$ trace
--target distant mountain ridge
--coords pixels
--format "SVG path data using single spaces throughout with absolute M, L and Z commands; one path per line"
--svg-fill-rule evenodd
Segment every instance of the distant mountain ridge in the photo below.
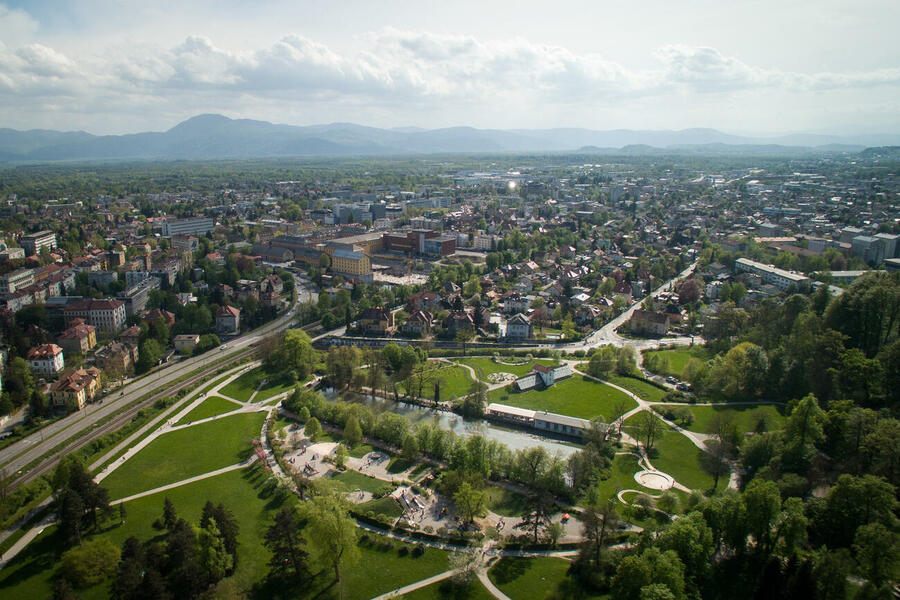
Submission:
M 900 135 L 834 136 L 797 134 L 771 138 L 751 138 L 700 128 L 671 131 L 608 130 L 602 131 L 575 128 L 506 130 L 457 127 L 428 130 L 414 127 L 384 129 L 347 123 L 305 126 L 293 126 L 248 119 L 232 119 L 218 114 L 204 114 L 190 118 L 163 132 L 97 136 L 81 131 L 72 132 L 0 129 L 0 162 L 139 159 L 144 160 L 194 159 L 201 160 L 320 156 L 379 155 L 498 152 L 565 152 L 642 154 L 667 152 L 728 153 L 750 153 L 857 152 L 871 146 L 900 145 Z

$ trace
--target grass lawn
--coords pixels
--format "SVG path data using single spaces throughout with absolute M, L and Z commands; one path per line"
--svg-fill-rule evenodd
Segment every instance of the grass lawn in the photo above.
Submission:
M 607 385 L 596 382 L 579 375 L 575 375 L 543 390 L 531 390 L 523 393 L 509 392 L 504 388 L 494 390 L 488 394 L 488 401 L 529 409 L 540 410 L 587 419 L 601 417 L 607 421 L 613 419 L 617 404 L 621 403 L 625 411 L 635 408 L 636 402 L 624 393 Z
M 346 492 L 351 492 L 357 489 L 374 493 L 385 485 L 389 485 L 391 483 L 358 472 L 351 469 L 346 470 L 331 477 L 331 480 L 339 483 L 345 488 Z
M 361 458 L 370 452 L 371 452 L 375 449 L 370 445 L 360 442 L 350 447 L 348 451 L 348 455 L 355 458 Z
M 377 514 L 381 514 L 393 518 L 401 517 L 402 509 L 397 501 L 391 497 L 385 497 L 378 499 L 369 501 L 357 506 L 356 510 L 363 514 L 366 514 L 371 511 Z
M 244 413 L 163 434 L 154 440 L 101 482 L 108 489 L 111 499 L 116 499 L 175 482 L 240 462 L 248 457 L 251 451 L 251 440 L 258 437 L 266 413 Z
M 392 541 L 368 533 L 368 541 L 376 540 L 375 544 L 360 544 L 360 557 L 355 566 L 347 569 L 342 583 L 343 591 L 342 597 L 346 600 L 367 600 L 395 589 L 427 578 L 447 570 L 449 566 L 446 551 L 427 547 L 421 556 L 416 557 L 412 555 L 412 545 Z M 313 597 L 314 593 L 309 593 L 307 597 Z M 405 555 L 400 554 L 405 548 Z
M 220 392 L 224 395 L 243 402 L 249 401 L 253 394 L 264 380 L 268 380 L 254 397 L 254 401 L 264 401 L 278 394 L 291 390 L 294 385 L 288 380 L 279 378 L 274 374 L 267 373 L 260 368 L 256 368 L 243 374 L 222 388 Z
M 610 468 L 610 477 L 602 481 L 598 484 L 599 499 L 604 500 L 610 498 L 614 498 L 621 489 L 636 489 L 639 487 L 637 483 L 634 479 L 634 474 L 642 469 L 638 466 L 638 459 L 634 455 L 629 454 L 625 455 L 616 455 Z
M 714 417 L 719 414 L 732 419 L 740 432 L 751 432 L 755 430 L 760 418 L 765 418 L 768 431 L 777 430 L 783 428 L 785 422 L 784 407 L 777 405 L 744 405 L 734 406 L 725 405 L 721 406 L 688 406 L 696 419 L 687 429 L 693 431 L 707 433 L 713 433 Z
M 659 373 L 661 375 L 670 375 L 680 376 L 686 365 L 692 358 L 696 358 L 701 361 L 706 361 L 712 358 L 713 354 L 707 348 L 700 346 L 695 346 L 691 347 L 682 347 L 674 349 L 649 351 L 643 354 L 646 357 L 651 355 L 667 357 L 669 364 L 668 371 Z
M 281 504 L 261 489 L 265 477 L 261 470 L 251 467 L 180 487 L 169 491 L 128 502 L 126 523 L 122 526 L 117 523 L 100 534 L 108 538 L 119 547 L 127 537 L 134 536 L 143 541 L 157 538 L 162 533 L 152 527 L 152 522 L 161 516 L 164 498 L 169 497 L 175 505 L 178 515 L 196 524 L 206 500 L 223 504 L 233 512 L 239 525 L 239 541 L 237 569 L 233 575 L 219 583 L 215 597 L 288 597 L 313 598 L 327 582 L 321 578 L 322 585 L 305 588 L 301 593 L 296 590 L 275 590 L 263 585 L 254 593 L 252 588 L 263 581 L 268 570 L 269 551 L 262 544 L 263 535 Z M 342 581 L 343 597 L 350 600 L 364 600 L 436 574 L 448 569 L 447 552 L 428 548 L 421 557 L 412 557 L 411 546 L 369 534 L 370 544 L 360 547 L 360 560 L 348 569 Z M 53 573 L 64 547 L 56 537 L 54 527 L 49 527 L 0 573 L 0 598 L 48 598 L 52 595 Z M 109 597 L 109 583 L 104 582 L 90 588 L 76 591 L 76 597 L 89 600 L 104 600 Z M 398 551 L 405 547 L 405 557 Z
M 242 596 L 250 592 L 252 585 L 261 579 L 268 570 L 269 553 L 262 544 L 262 536 L 279 504 L 273 498 L 264 496 L 260 488 L 264 478 L 259 470 L 248 468 L 187 485 L 165 492 L 131 501 L 126 504 L 127 517 L 124 525 L 118 526 L 117 510 L 114 525 L 99 535 L 107 537 L 119 547 L 127 537 L 134 536 L 144 542 L 162 534 L 151 525 L 161 515 L 164 498 L 169 497 L 175 505 L 178 515 L 194 524 L 198 523 L 202 507 L 207 500 L 223 504 L 233 512 L 239 525 L 239 543 L 237 568 L 234 574 L 220 583 L 218 595 L 222 597 Z M 48 528 L 9 565 L 0 572 L 0 596 L 7 598 L 46 598 L 52 595 L 52 574 L 63 548 L 55 533 L 55 528 Z M 77 593 L 77 598 L 104 599 L 109 597 L 108 584 L 105 582 Z
M 473 383 L 468 371 L 460 366 L 452 365 L 448 365 L 445 363 L 434 363 L 436 368 L 436 373 L 433 380 L 425 384 L 422 391 L 423 397 L 427 399 L 434 399 L 434 380 L 440 380 L 440 401 L 448 401 L 468 394 Z M 401 393 L 405 394 L 406 390 L 402 383 L 397 385 Z
M 653 466 L 659 470 L 669 474 L 679 483 L 691 489 L 698 489 L 705 492 L 712 489 L 714 478 L 703 469 L 701 462 L 703 451 L 698 448 L 685 436 L 668 427 L 663 424 L 664 431 L 654 445 L 658 455 L 651 459 Z M 720 489 L 728 485 L 728 478 L 727 474 L 719 478 L 719 485 Z
M 410 468 L 414 463 L 405 458 L 395 456 L 391 458 L 387 467 L 387 471 L 392 474 L 398 474 L 403 472 Z
M 488 573 L 490 580 L 505 594 L 513 600 L 540 600 L 548 597 L 570 599 L 591 597 L 578 587 L 577 583 L 567 577 L 566 573 L 571 563 L 564 559 L 547 557 L 533 558 L 505 557 L 496 563 Z
M 212 396 L 202 402 L 175 424 L 180 425 L 236 410 L 241 406 L 229 400 L 216 396 Z
M 527 513 L 531 510 L 525 497 L 519 494 L 514 493 L 504 488 L 489 485 L 485 487 L 486 499 L 486 507 L 490 510 L 502 516 L 514 517 L 521 516 Z
M 477 579 L 464 586 L 459 586 L 448 580 L 442 581 L 401 596 L 406 600 L 493 600 L 493 597 Z
M 519 377 L 523 376 L 531 371 L 534 364 L 551 365 L 557 364 L 559 362 L 552 359 L 539 359 L 527 362 L 520 365 L 510 365 L 498 363 L 489 358 L 463 358 L 454 361 L 472 367 L 480 380 L 489 384 L 488 375 L 502 372 L 511 373 Z
M 609 382 L 619 386 L 635 394 L 645 401 L 650 402 L 655 402 L 662 401 L 663 397 L 667 394 L 667 391 L 643 380 L 630 377 L 614 376 L 609 376 L 607 379 Z

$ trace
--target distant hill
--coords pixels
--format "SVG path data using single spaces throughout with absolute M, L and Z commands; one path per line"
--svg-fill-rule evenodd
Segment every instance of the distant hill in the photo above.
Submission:
M 712 129 L 661 130 L 653 131 L 619 130 L 601 131 L 577 128 L 500 130 L 459 127 L 428 130 L 412 127 L 384 129 L 344 123 L 298 127 L 247 119 L 231 119 L 221 115 L 203 114 L 189 119 L 164 132 L 146 132 L 133 134 L 97 136 L 84 132 L 0 129 L 0 162 L 83 160 L 107 160 L 234 159 L 284 157 L 499 152 L 561 152 L 651 154 L 667 151 L 710 154 L 793 154 L 813 152 L 857 152 L 870 145 L 900 145 L 900 136 L 845 137 L 810 135 L 795 135 L 778 138 L 751 138 L 728 134 Z

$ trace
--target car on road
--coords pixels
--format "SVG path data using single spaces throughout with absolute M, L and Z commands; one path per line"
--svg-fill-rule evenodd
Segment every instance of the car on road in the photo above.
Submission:
M 670 376 L 666 377 L 666 382 L 672 384 L 678 383 L 677 382 L 678 380 L 673 376 Z
M 226 344 L 222 344 L 219 348 L 219 350 L 226 350 L 228 347 L 228 345 Z

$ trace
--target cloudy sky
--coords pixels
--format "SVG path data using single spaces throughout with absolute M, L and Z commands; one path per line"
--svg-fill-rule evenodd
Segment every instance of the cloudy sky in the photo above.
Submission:
M 585 127 L 599 129 L 673 129 L 711 127 L 734 133 L 900 133 L 900 3 L 895 0 L 758 0 L 512 1 L 246 0 L 0 0 L 0 127 L 78 129 L 100 134 L 166 129 L 193 115 L 211 112 L 299 125 L 345 121 L 381 127 L 415 126 L 429 128 L 463 125 L 499 128 Z

